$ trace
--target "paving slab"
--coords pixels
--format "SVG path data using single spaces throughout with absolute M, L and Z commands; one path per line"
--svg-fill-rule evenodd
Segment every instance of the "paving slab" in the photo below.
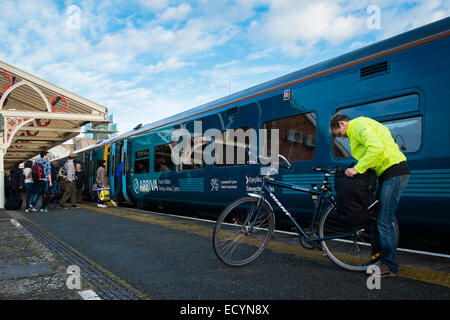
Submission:
M 16 279 L 37 276 L 44 275 L 53 274 L 54 272 L 48 264 L 39 263 L 41 264 L 26 265 L 18 264 L 10 265 L 0 271 L 0 280 L 11 279 Z
M 67 268 L 49 249 L 36 239 L 24 228 L 19 224 L 14 224 L 11 220 L 19 212 L 7 212 L 4 210 L 0 210 L 0 300 L 80 300 L 81 298 L 75 290 L 69 290 L 66 285 L 66 281 L 69 275 L 66 272 Z

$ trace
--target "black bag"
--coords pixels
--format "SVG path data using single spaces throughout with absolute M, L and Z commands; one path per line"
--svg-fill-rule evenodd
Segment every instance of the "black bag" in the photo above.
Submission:
M 62 194 L 58 192 L 53 192 L 50 188 L 49 191 L 46 195 L 45 193 L 44 196 L 46 200 L 46 202 L 61 200 L 62 198 Z
M 20 210 L 22 206 L 23 200 L 24 199 L 18 198 L 8 198 L 5 203 L 4 206 L 5 210 Z
M 11 184 L 12 190 L 16 191 L 17 190 L 21 189 L 24 185 L 24 179 L 23 170 L 16 167 L 12 167 L 10 170 Z
M 379 203 L 374 194 L 376 187 L 377 177 L 375 171 L 369 168 L 364 174 L 357 174 L 353 177 L 347 177 L 342 169 L 337 171 L 335 177 L 335 190 L 337 198 L 337 211 L 342 222 L 353 225 L 364 226 L 368 225 L 370 222 L 376 219 L 379 207 Z

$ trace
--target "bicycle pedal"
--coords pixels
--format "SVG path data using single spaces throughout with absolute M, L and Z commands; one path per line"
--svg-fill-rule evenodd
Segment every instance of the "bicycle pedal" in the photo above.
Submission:
M 314 250 L 319 249 L 315 243 L 307 240 L 306 239 L 304 236 L 300 235 L 299 238 L 300 245 L 305 249 L 310 250 Z

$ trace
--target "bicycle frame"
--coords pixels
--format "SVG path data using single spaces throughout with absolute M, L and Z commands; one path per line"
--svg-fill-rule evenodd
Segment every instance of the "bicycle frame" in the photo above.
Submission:
M 345 238 L 352 234 L 335 235 L 333 236 L 312 239 L 299 225 L 288 211 L 270 190 L 267 185 L 275 186 L 318 196 L 318 200 L 314 212 L 310 228 L 310 234 L 314 234 L 315 229 L 320 218 L 322 203 L 326 200 L 331 206 L 335 207 L 333 202 L 329 198 L 328 190 L 324 187 L 327 182 L 328 175 L 327 175 L 320 190 L 316 190 L 274 180 L 270 181 L 266 176 L 263 180 L 262 189 L 258 195 L 255 195 L 260 198 L 257 204 L 257 212 L 254 220 L 248 231 L 252 230 L 257 219 L 260 213 L 261 203 L 266 202 L 266 194 L 268 194 L 272 200 L 291 221 L 304 237 L 308 241 L 312 241 L 317 242 L 321 241 L 341 238 Z M 243 225 L 247 224 L 253 214 L 249 214 Z M 252 194 L 248 195 L 252 197 Z

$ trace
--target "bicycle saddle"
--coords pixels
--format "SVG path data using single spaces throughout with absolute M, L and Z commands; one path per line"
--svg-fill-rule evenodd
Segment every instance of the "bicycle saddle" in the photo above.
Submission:
M 329 174 L 335 174 L 338 168 L 327 168 L 313 167 L 312 170 L 321 172 Z

